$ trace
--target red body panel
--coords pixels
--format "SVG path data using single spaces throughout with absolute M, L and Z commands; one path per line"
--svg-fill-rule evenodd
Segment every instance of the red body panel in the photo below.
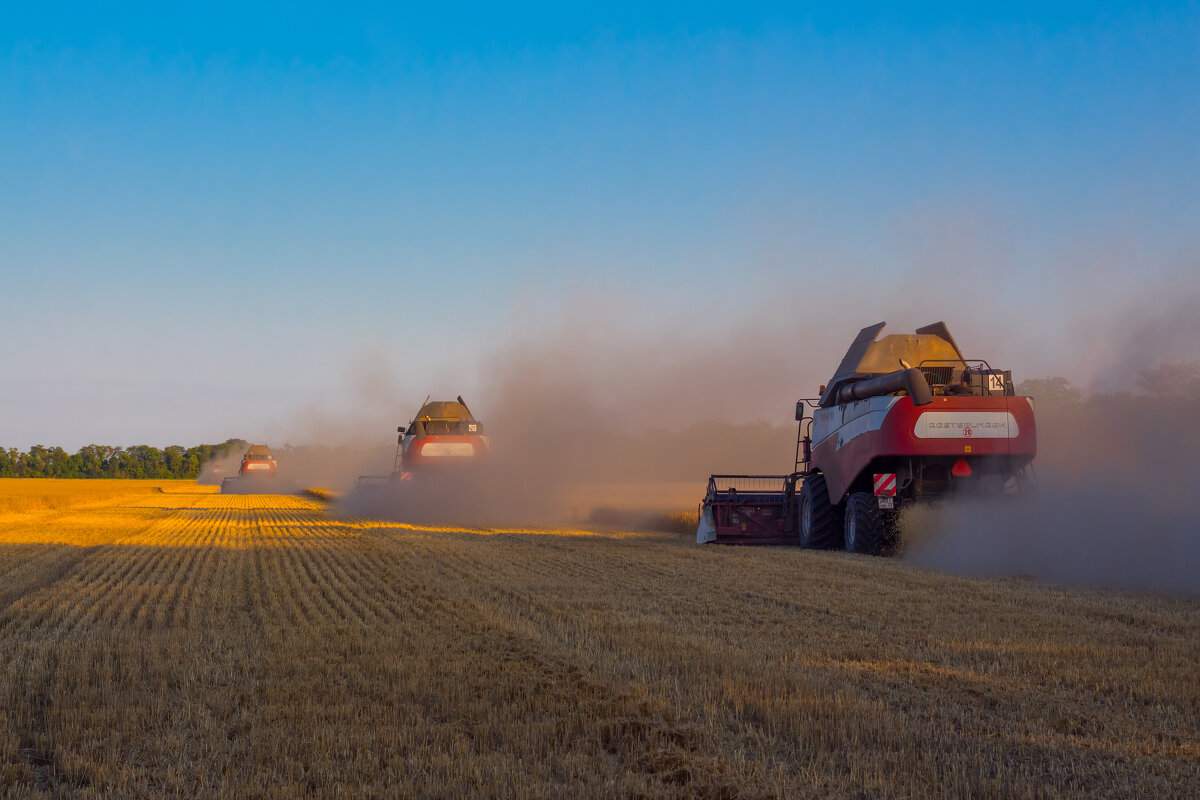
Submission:
M 488 456 L 488 437 L 477 434 L 433 434 L 422 437 L 406 436 L 403 447 L 402 456 L 405 471 L 430 467 L 460 466 L 476 462 Z M 424 450 L 437 451 L 443 445 L 449 445 L 448 449 L 460 450 L 462 445 L 469 445 L 469 452 L 441 454 L 425 454 Z
M 790 476 L 713 475 L 710 480 L 703 506 L 711 522 L 715 541 L 728 544 L 791 544 L 795 542 L 794 479 Z
M 277 466 L 275 460 L 255 459 L 243 459 L 239 471 L 239 475 L 277 475 Z
M 835 425 L 832 433 L 813 447 L 813 465 L 825 475 L 832 501 L 838 504 L 858 476 L 877 458 L 897 456 L 960 456 L 970 460 L 983 456 L 1014 456 L 1026 463 L 1036 454 L 1036 429 L 1031 402 L 1025 397 L 935 397 L 931 404 L 914 408 L 910 397 L 896 397 L 878 428 L 859 433 L 845 440 L 840 433 L 850 425 Z M 1017 423 L 1018 433 L 1014 438 L 985 438 L 966 435 L 956 438 L 920 438 L 914 433 L 918 420 L 925 412 L 1008 412 Z M 853 422 L 856 406 L 870 403 L 878 397 L 823 410 L 817 413 L 837 414 Z
M 711 504 L 717 541 L 728 544 L 794 544 L 796 540 L 795 528 L 791 505 L 784 502 L 782 497 L 777 503 L 773 498 L 751 498 L 741 503 L 719 502 Z

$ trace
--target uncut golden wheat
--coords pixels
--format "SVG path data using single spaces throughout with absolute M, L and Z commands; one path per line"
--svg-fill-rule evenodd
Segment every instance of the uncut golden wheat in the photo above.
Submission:
M 152 481 L 116 479 L 112 480 L 24 479 L 0 478 L 0 514 L 64 509 L 74 507 L 102 504 L 122 498 L 152 494 L 187 492 L 217 492 L 219 487 L 199 487 L 192 481 L 174 480 Z
M 103 496 L 89 502 L 0 515 L 0 708 L 4 764 L 0 784 L 7 796 L 510 796 L 1185 797 L 1200 786 L 1200 693 L 1194 670 L 1200 655 L 1200 603 L 1059 589 L 1017 581 L 976 581 L 931 574 L 891 561 L 781 549 L 703 548 L 665 534 L 428 529 L 391 523 L 331 520 L 321 503 L 294 497 L 150 491 Z

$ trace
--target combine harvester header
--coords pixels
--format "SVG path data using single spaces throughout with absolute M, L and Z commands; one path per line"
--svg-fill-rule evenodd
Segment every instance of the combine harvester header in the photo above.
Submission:
M 1010 371 L 993 369 L 985 359 L 965 358 L 942 321 L 914 331 L 877 338 L 885 322 L 862 329 L 818 397 L 797 401 L 795 418 L 799 424 L 794 473 L 776 476 L 712 475 L 702 505 L 697 541 L 742 544 L 782 544 L 874 554 L 891 552 L 898 543 L 898 515 L 904 507 L 968 491 L 986 494 L 1016 493 L 1031 482 L 1031 464 L 1036 452 L 1036 430 L 1031 399 L 1015 395 Z

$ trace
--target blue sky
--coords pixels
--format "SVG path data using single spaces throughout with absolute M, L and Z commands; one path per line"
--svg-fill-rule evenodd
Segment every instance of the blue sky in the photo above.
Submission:
M 425 393 L 487 392 L 480 365 L 528 326 L 552 333 L 580 294 L 602 304 L 637 295 L 619 329 L 652 336 L 666 324 L 693 325 L 698 337 L 751 327 L 774 302 L 841 342 L 880 317 L 906 328 L 938 317 L 983 334 L 1020 323 L 1020 332 L 988 342 L 1015 370 L 1087 380 L 1104 357 L 1086 344 L 1105 315 L 1165 293 L 1194 293 L 1200 246 L 1200 8 L 1199 4 L 924 4 L 903 12 L 884 6 L 682 3 L 556 7 L 531 4 L 398 9 L 392 4 L 263 6 L 208 3 L 171 11 L 152 4 L 47 4 L 8 10 L 0 35 L 0 307 L 6 326 L 0 444 L 173 443 L 299 435 L 295 421 L 311 411 L 356 413 L 356 390 L 376 368 L 399 393 L 392 416 L 404 417 Z M 799 357 L 796 372 L 831 370 L 839 352 Z M 1081 349 L 1040 347 L 1046 336 L 1073 337 Z M 728 413 L 758 415 L 765 406 L 750 402 Z

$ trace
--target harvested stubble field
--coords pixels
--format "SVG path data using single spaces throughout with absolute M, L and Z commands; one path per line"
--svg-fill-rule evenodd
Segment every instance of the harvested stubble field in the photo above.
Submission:
M 69 501 L 0 505 L 0 722 L 4 796 L 509 796 L 1188 797 L 1200 793 L 1200 602 L 1052 588 L 1021 581 L 970 580 L 923 572 L 899 562 L 783 549 L 717 549 L 654 533 L 420 530 L 393 523 L 334 520 L 319 502 L 289 496 L 222 496 L 188 485 L 27 482 L 0 483 L 4 498 L 40 492 Z

